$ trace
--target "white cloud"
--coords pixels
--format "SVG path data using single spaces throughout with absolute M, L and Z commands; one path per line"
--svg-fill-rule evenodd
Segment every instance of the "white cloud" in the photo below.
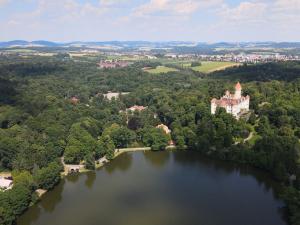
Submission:
M 218 4 L 222 2 L 222 0 L 150 0 L 149 2 L 145 3 L 134 9 L 134 15 L 137 16 L 149 16 L 162 13 L 173 15 L 189 15 L 199 10 L 197 9 L 210 7 Z
M 230 8 L 228 5 L 224 5 L 222 9 L 218 12 L 222 20 L 237 25 L 241 24 L 246 26 L 255 24 L 262 27 L 265 26 L 271 26 L 275 27 L 279 29 L 284 27 L 284 29 L 291 29 L 296 25 L 300 25 L 300 0 L 275 0 L 273 1 L 253 1 L 241 2 L 238 6 Z
M 291 13 L 291 12 L 299 14 L 300 8 L 300 1 L 298 0 L 276 0 L 274 4 L 274 10 L 278 12 L 287 12 Z
M 210 28 L 210 32 L 214 34 L 219 34 L 224 39 L 228 40 L 228 37 L 236 37 L 237 39 L 252 40 L 270 40 L 285 41 L 289 40 L 298 41 L 300 40 L 300 32 L 299 28 L 300 24 L 300 0 L 247 0 L 249 1 L 244 1 L 235 6 L 231 6 L 225 3 L 217 11 L 217 23 Z
M 10 2 L 10 0 L 0 0 L 0 7 L 4 6 Z
M 11 11 L 0 17 L 0 28 L 6 32 L 1 33 L 1 38 L 12 39 L 26 38 L 33 39 L 72 40 L 104 40 L 119 39 L 135 40 L 139 39 L 150 40 L 203 40 L 207 41 L 226 40 L 230 41 L 245 40 L 300 40 L 300 0 L 243 0 L 236 4 L 227 4 L 228 0 L 101 0 L 15 0 L 31 6 L 23 10 L 16 10 L 12 7 L 8 7 Z M 10 6 L 15 2 L 11 0 L 0 0 L 0 7 L 10 2 Z
M 248 23 L 246 24 L 253 23 L 260 23 L 264 21 L 265 19 L 265 15 L 267 11 L 268 6 L 266 3 L 254 2 L 241 2 L 238 6 L 230 8 L 228 5 L 223 5 L 223 7 L 222 8 L 218 10 L 220 16 L 221 16 L 222 20 L 227 22 L 239 24 Z
M 100 0 L 100 5 L 107 6 L 115 6 L 121 4 L 127 3 L 131 1 L 129 0 Z

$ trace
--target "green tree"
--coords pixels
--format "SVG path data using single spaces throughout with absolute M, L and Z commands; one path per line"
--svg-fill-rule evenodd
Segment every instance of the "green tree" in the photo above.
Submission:
M 102 157 L 102 156 L 106 155 L 106 158 L 109 159 L 109 160 L 114 158 L 115 147 L 114 143 L 110 137 L 109 135 L 102 135 L 99 140 L 97 145 L 97 149 L 96 154 L 98 157 Z
M 154 128 L 145 128 L 143 131 L 142 141 L 146 146 L 150 146 L 154 151 L 163 150 L 166 148 L 170 139 L 170 136 L 165 133 L 162 129 Z
M 38 187 L 39 188 L 48 190 L 53 188 L 60 180 L 60 173 L 62 169 L 62 167 L 59 163 L 55 162 L 51 162 L 48 166 L 41 169 L 37 171 L 34 177 L 36 183 Z
M 84 159 L 85 163 L 85 168 L 90 170 L 94 170 L 95 168 L 95 158 L 93 154 L 90 153 L 86 155 Z

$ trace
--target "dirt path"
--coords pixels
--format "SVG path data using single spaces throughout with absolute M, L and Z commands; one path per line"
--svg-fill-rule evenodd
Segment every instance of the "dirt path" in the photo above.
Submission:
M 252 138 L 254 134 L 253 132 L 250 132 L 249 136 L 245 139 L 244 140 L 243 142 L 245 143 L 246 142 L 252 139 Z

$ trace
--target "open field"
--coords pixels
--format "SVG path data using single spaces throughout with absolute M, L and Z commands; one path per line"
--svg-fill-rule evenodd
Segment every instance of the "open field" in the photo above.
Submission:
M 177 69 L 164 66 L 159 66 L 154 69 L 150 69 L 144 71 L 154 74 L 165 73 L 178 71 Z
M 229 62 L 215 62 L 209 61 L 211 62 L 201 62 L 202 64 L 201 66 L 193 67 L 191 68 L 195 71 L 205 73 L 209 73 L 220 70 L 226 69 L 226 68 L 240 65 L 239 63 Z

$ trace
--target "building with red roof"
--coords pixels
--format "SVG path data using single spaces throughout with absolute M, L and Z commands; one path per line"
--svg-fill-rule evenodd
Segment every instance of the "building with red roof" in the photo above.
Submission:
M 226 91 L 224 96 L 219 99 L 215 99 L 215 98 L 211 100 L 211 113 L 214 115 L 218 107 L 225 108 L 226 112 L 231 114 L 237 118 L 238 119 L 239 119 L 241 114 L 249 111 L 250 97 L 249 95 L 245 96 L 242 96 L 242 87 L 240 83 L 238 82 L 235 86 L 235 93 L 231 94 L 228 90 Z
M 76 105 L 77 104 L 78 104 L 80 100 L 78 100 L 80 99 L 74 96 L 70 99 L 70 100 L 72 104 Z
M 127 67 L 130 64 L 126 61 L 110 60 L 112 61 L 107 60 L 103 61 L 104 60 L 100 61 L 98 65 L 100 66 L 98 67 L 103 69 L 106 68 L 106 69 L 119 68 Z

